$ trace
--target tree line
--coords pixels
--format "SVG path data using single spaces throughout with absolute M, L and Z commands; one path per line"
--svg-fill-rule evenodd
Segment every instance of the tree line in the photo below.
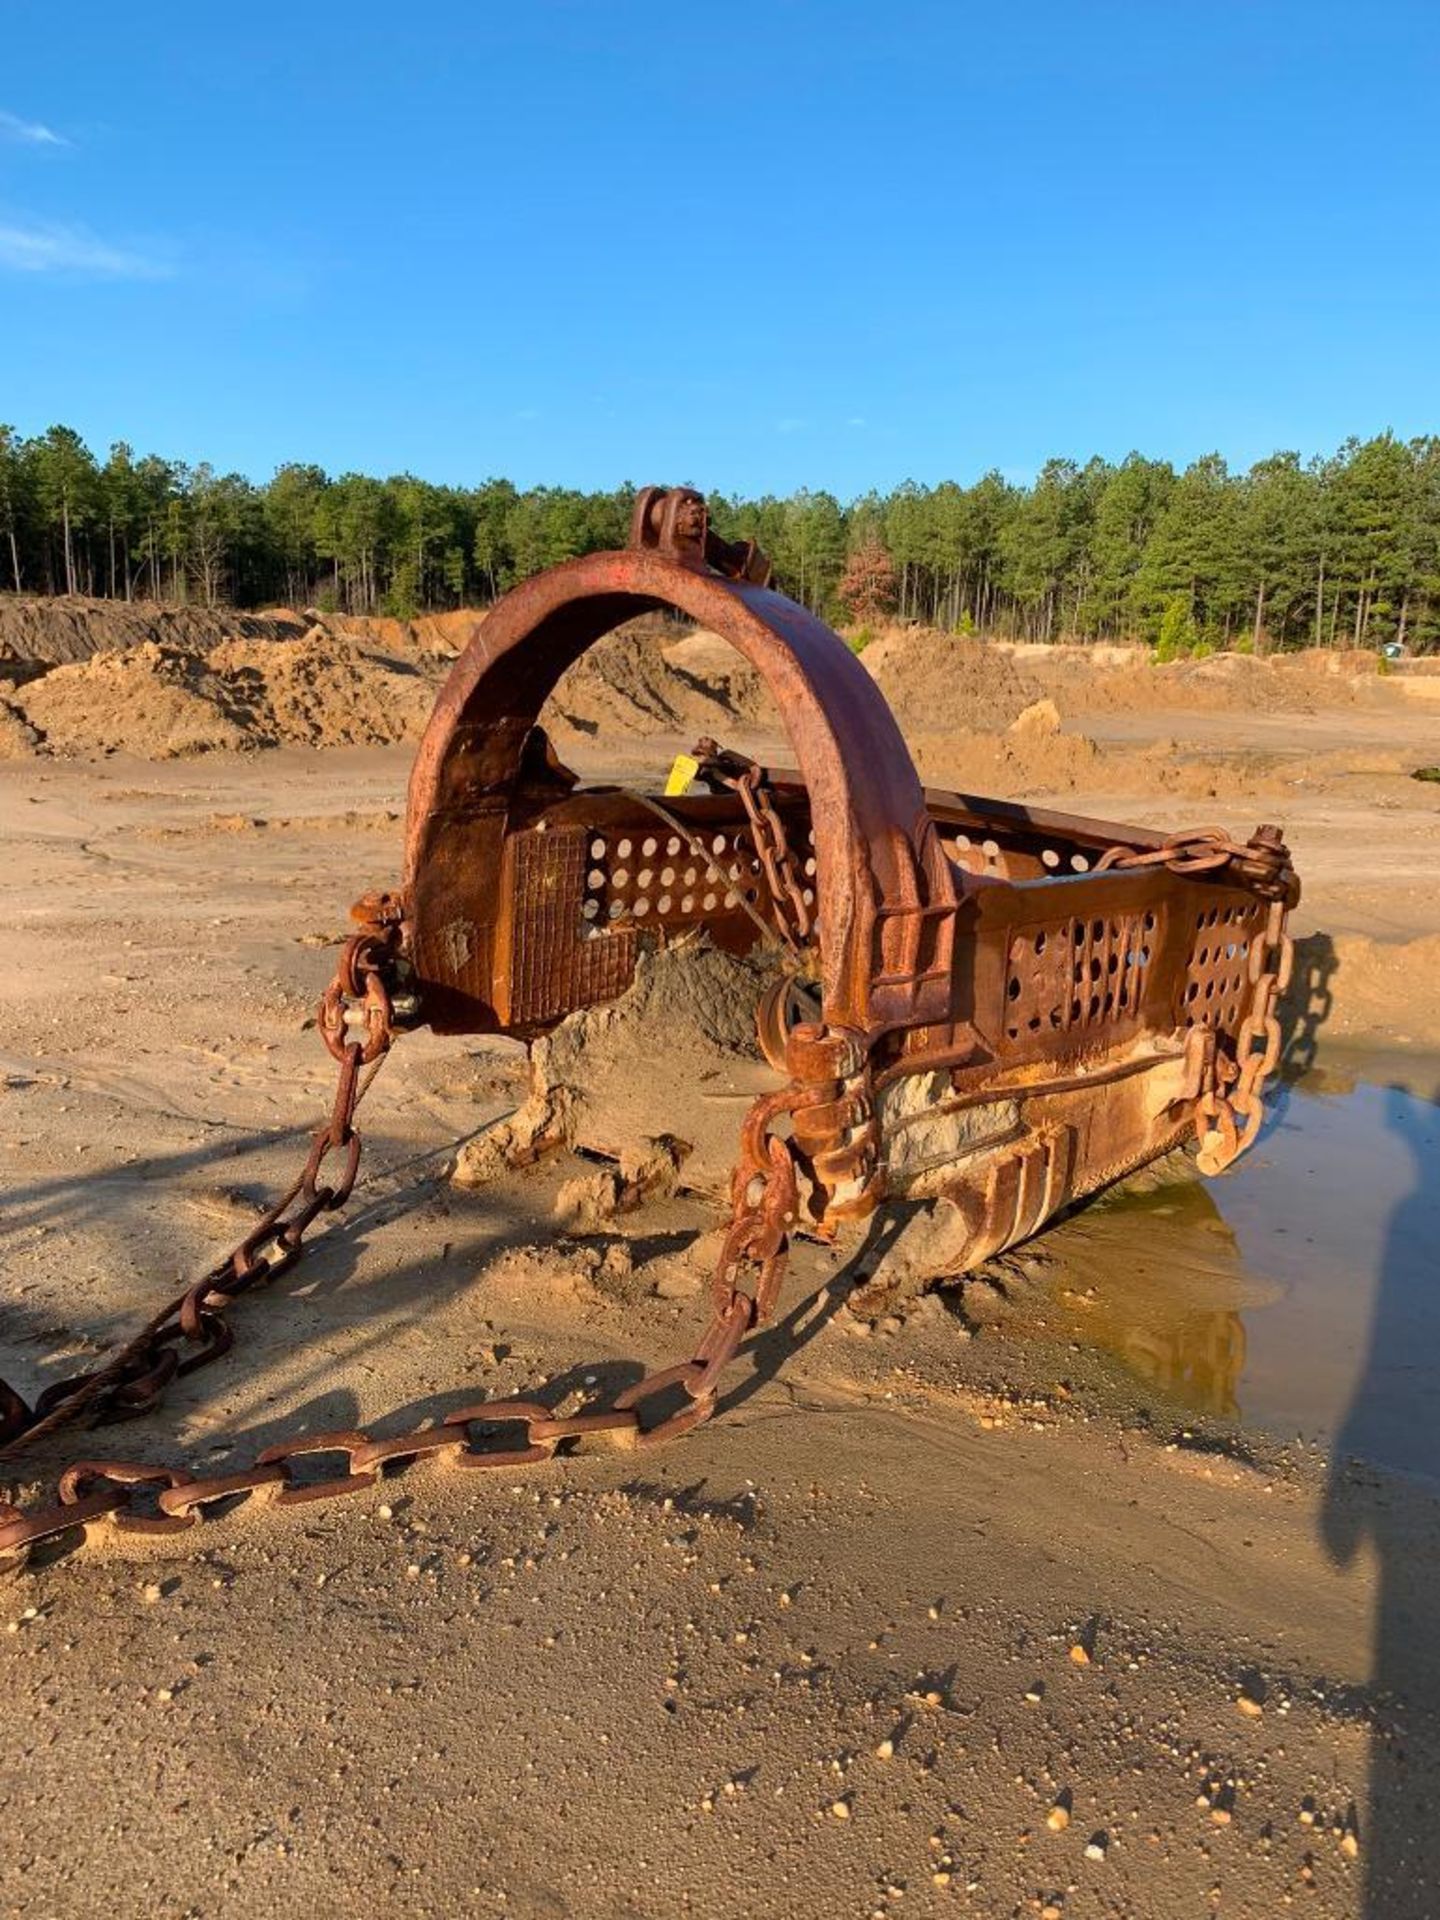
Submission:
M 1182 469 L 1133 453 L 1121 462 L 1050 460 L 1028 486 L 989 472 L 972 484 L 905 485 L 844 503 L 825 490 L 751 499 L 710 495 L 712 520 L 722 536 L 755 538 L 775 562 L 778 585 L 827 617 L 888 612 L 934 625 L 1035 640 L 1164 640 L 1168 645 L 1376 645 L 1396 639 L 1418 648 L 1440 647 L 1440 436 L 1405 441 L 1387 433 L 1308 461 L 1287 451 L 1235 472 L 1213 453 Z M 102 462 L 73 430 L 59 425 L 28 439 L 0 425 L 0 590 L 412 614 L 489 600 L 534 571 L 578 554 L 625 544 L 634 490 L 520 489 L 498 478 L 470 488 L 435 485 L 408 474 L 383 478 L 287 463 L 265 484 L 114 445 Z

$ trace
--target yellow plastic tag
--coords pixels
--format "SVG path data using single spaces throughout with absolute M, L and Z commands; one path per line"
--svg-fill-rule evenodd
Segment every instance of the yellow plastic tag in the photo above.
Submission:
M 691 756 L 683 753 L 675 757 L 664 787 L 665 797 L 683 796 L 699 772 L 699 761 Z

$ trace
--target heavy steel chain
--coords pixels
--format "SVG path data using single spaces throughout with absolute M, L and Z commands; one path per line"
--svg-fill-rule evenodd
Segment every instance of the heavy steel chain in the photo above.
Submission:
M 272 1282 L 302 1258 L 306 1232 L 320 1213 L 337 1211 L 349 1199 L 359 1168 L 362 1141 L 353 1118 L 393 1040 L 392 1006 L 387 977 L 393 963 L 394 933 L 369 927 L 347 941 L 334 977 L 318 1005 L 317 1024 L 328 1049 L 340 1065 L 330 1116 L 315 1132 L 306 1160 L 294 1182 L 224 1259 L 167 1303 L 103 1366 L 58 1380 L 41 1392 L 32 1408 L 11 1385 L 0 1380 L 0 1461 L 81 1418 L 92 1424 L 138 1417 L 158 1406 L 171 1381 L 211 1363 L 228 1351 L 235 1337 L 225 1314 L 239 1296 Z M 343 1155 L 338 1174 L 322 1179 L 330 1155 Z
M 1258 1136 L 1264 1117 L 1263 1087 L 1278 1065 L 1284 1038 L 1275 1008 L 1289 986 L 1294 967 L 1294 943 L 1287 930 L 1287 906 L 1281 898 L 1271 901 L 1264 931 L 1251 940 L 1247 963 L 1252 992 L 1250 1008 L 1237 1036 L 1235 1061 L 1229 1064 L 1229 1084 L 1216 1086 L 1201 1096 L 1196 1112 L 1196 1130 L 1200 1140 L 1199 1167 L 1207 1176 L 1220 1172 L 1247 1150 Z
M 168 1535 L 191 1528 L 213 1508 L 257 1496 L 279 1506 L 337 1497 L 376 1483 L 383 1470 L 435 1459 L 466 1469 L 510 1469 L 548 1459 L 563 1445 L 568 1452 L 656 1446 L 705 1422 L 715 1410 L 718 1381 L 750 1330 L 771 1314 L 783 1276 L 789 1235 L 798 1211 L 798 1179 L 791 1145 L 770 1131 L 777 1119 L 817 1096 L 795 1086 L 756 1100 L 743 1126 L 740 1157 L 732 1177 L 732 1216 L 712 1283 L 712 1315 L 688 1359 L 647 1375 L 614 1397 L 612 1404 L 558 1417 L 540 1402 L 510 1397 L 458 1409 L 433 1425 L 377 1439 L 358 1429 L 302 1436 L 267 1447 L 248 1468 L 208 1476 L 154 1462 L 78 1459 L 60 1474 L 53 1502 L 27 1511 L 0 1501 L 0 1573 L 19 1571 L 39 1542 L 102 1524 L 130 1533 Z M 375 950 L 355 939 L 322 1006 L 321 1034 L 341 1059 L 341 1081 L 331 1121 L 319 1130 L 301 1178 L 227 1260 L 152 1319 L 108 1366 L 52 1388 L 18 1437 L 24 1442 L 88 1411 L 92 1418 L 129 1418 L 154 1406 L 171 1378 L 219 1356 L 232 1342 L 222 1311 L 243 1291 L 274 1278 L 300 1258 L 302 1232 L 319 1211 L 340 1206 L 354 1185 L 360 1147 L 351 1122 L 365 1085 L 358 1077 L 365 1064 L 377 1066 L 391 1042 L 388 992 L 370 988 Z M 301 1477 L 292 1462 L 343 1455 L 344 1471 L 319 1478 Z M 347 1153 L 339 1184 L 321 1187 L 317 1174 L 328 1152 Z M 680 1404 L 646 1424 L 650 1403 L 679 1396 Z M 186 1337 L 200 1340 L 198 1352 L 181 1361 L 176 1344 Z M 366 1038 L 344 1038 L 358 1013 Z M 756 1269 L 752 1287 L 745 1286 L 746 1266 Z
M 1240 842 L 1221 829 L 1191 829 L 1170 836 L 1156 848 L 1110 847 L 1094 862 L 1094 871 L 1130 870 L 1161 866 L 1181 876 L 1195 876 L 1231 867 L 1239 880 L 1263 898 L 1289 898 L 1294 890 L 1294 876 L 1288 852 L 1277 828 L 1261 826 L 1248 842 Z
M 752 837 L 778 916 L 783 920 L 799 946 L 803 947 L 814 931 L 815 918 L 812 903 L 807 901 L 783 820 L 776 809 L 767 788 L 762 770 L 754 765 L 734 784 L 750 824 Z
M 700 775 L 717 789 L 732 790 L 741 801 L 773 905 L 781 937 L 793 953 L 800 954 L 815 931 L 816 917 L 813 900 L 806 901 L 803 881 L 790 846 L 784 821 L 773 803 L 764 768 L 746 756 L 720 748 L 714 740 L 707 737 L 697 742 L 694 752 L 700 764 Z

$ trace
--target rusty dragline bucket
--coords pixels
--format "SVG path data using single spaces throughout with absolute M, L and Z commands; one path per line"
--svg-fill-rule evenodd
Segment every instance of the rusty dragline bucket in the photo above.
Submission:
M 1280 1039 L 1274 1008 L 1290 959 L 1284 919 L 1299 890 L 1279 832 L 1262 826 L 1246 845 L 1211 830 L 1175 836 L 925 788 L 878 685 L 834 631 L 772 587 L 763 555 L 715 537 L 698 493 L 652 489 L 638 497 L 629 549 L 573 560 L 525 582 L 497 605 L 449 676 L 421 745 L 410 785 L 405 886 L 376 917 L 396 927 L 415 1016 L 441 1032 L 541 1036 L 571 1014 L 625 994 L 642 957 L 700 929 L 726 950 L 775 949 L 783 969 L 757 1009 L 760 1043 L 776 1074 L 773 1094 L 745 1130 L 735 1194 L 776 1160 L 766 1131 L 782 1125 L 806 1216 L 822 1230 L 895 1199 L 944 1201 L 951 1210 L 944 1270 L 959 1273 L 1033 1233 L 1058 1210 L 1196 1134 L 1204 1171 L 1220 1171 L 1255 1139 Z M 637 613 L 673 611 L 729 640 L 763 679 L 789 735 L 795 770 L 765 769 L 703 741 L 695 754 L 700 790 L 664 799 L 611 785 L 584 785 L 560 765 L 537 719 L 560 675 L 599 637 Z
M 26 1513 L 0 1505 L 0 1564 L 52 1536 L 97 1522 L 167 1533 L 258 1489 L 282 1502 L 348 1493 L 417 1458 L 504 1467 L 591 1445 L 645 1445 L 692 1427 L 714 1410 L 719 1375 L 775 1304 L 790 1234 L 801 1225 L 823 1236 L 894 1201 L 930 1224 L 924 1279 L 962 1273 L 1040 1229 L 1058 1210 L 1195 1136 L 1201 1171 L 1218 1173 L 1254 1142 L 1282 1040 L 1275 1010 L 1292 965 L 1286 919 L 1299 888 L 1279 831 L 1262 825 L 1245 844 L 1212 829 L 1173 836 L 923 787 L 881 690 L 836 633 L 769 585 L 769 565 L 753 545 L 717 539 L 698 493 L 650 489 L 638 497 L 629 548 L 572 560 L 523 583 L 495 606 L 449 675 L 419 749 L 410 784 L 403 886 L 364 898 L 318 1023 L 340 1070 L 335 1105 L 293 1187 L 225 1259 L 153 1317 L 103 1365 L 50 1386 L 32 1405 L 0 1381 L 0 1454 L 75 1419 L 126 1418 L 153 1408 L 172 1377 L 218 1358 L 230 1346 L 229 1307 L 301 1258 L 307 1228 L 350 1195 L 360 1154 L 353 1118 L 371 1072 L 404 1026 L 541 1041 L 586 1009 L 611 1007 L 674 948 L 754 959 L 757 1052 L 770 1068 L 738 1131 L 710 1318 L 689 1354 L 599 1407 L 560 1418 L 538 1401 L 486 1401 L 406 1434 L 313 1434 L 268 1448 L 249 1470 L 208 1477 L 146 1463 L 77 1461 L 60 1480 L 56 1504 Z M 636 614 L 672 611 L 729 640 L 766 685 L 790 738 L 794 770 L 767 769 L 708 740 L 695 747 L 692 781 L 658 795 L 580 780 L 559 762 L 538 718 L 560 675 L 602 636 Z M 519 1144 L 527 1156 L 570 1138 L 563 1103 Z M 475 1428 L 519 1430 L 523 1444 L 482 1445 Z M 340 1454 L 347 1471 L 316 1480 L 310 1460 Z

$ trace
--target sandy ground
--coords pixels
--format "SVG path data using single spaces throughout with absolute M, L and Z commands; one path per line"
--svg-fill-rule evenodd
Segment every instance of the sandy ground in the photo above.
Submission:
M 799 1250 L 776 1325 L 746 1349 L 717 1421 L 671 1448 L 486 1475 L 422 1468 L 341 1502 L 281 1512 L 246 1507 L 177 1543 L 110 1542 L 23 1576 L 0 1596 L 10 1735 L 0 1767 L 0 1912 L 16 1915 L 480 1914 L 609 1920 L 695 1915 L 1272 1916 L 1283 1911 L 1402 1920 L 1440 1913 L 1438 1507 L 1427 1483 L 1331 1464 L 1322 1450 L 1146 1395 L 1097 1348 L 963 1317 L 934 1299 L 903 1324 L 863 1333 L 842 1309 L 855 1249 Z M 300 1157 L 301 1132 L 328 1097 L 329 1063 L 307 1022 L 349 899 L 396 876 L 405 748 L 94 763 L 25 759 L 0 767 L 7 963 L 0 977 L 5 1270 L 0 1370 L 31 1390 L 98 1350 L 229 1243 Z M 484 1395 L 535 1387 L 552 1403 L 676 1356 L 701 1318 L 703 1207 L 680 1195 L 582 1242 L 557 1236 L 549 1217 L 563 1162 L 470 1194 L 445 1180 L 456 1142 L 516 1104 L 518 1051 L 411 1036 L 367 1103 L 368 1173 L 351 1210 L 271 1292 L 236 1309 L 236 1352 L 173 1389 L 162 1414 L 81 1440 L 79 1451 L 234 1466 L 297 1426 L 401 1428 Z M 1360 772 L 1307 791 L 1302 739 L 1287 792 L 1268 798 L 1077 791 L 1067 805 L 1177 825 L 1285 820 L 1307 885 L 1299 931 L 1332 942 L 1335 1031 L 1404 1050 L 1435 1042 L 1437 789 Z M 1369 715 L 1323 718 L 1346 749 L 1367 747 Z M 74 1456 L 75 1444 L 40 1451 L 35 1476 Z

